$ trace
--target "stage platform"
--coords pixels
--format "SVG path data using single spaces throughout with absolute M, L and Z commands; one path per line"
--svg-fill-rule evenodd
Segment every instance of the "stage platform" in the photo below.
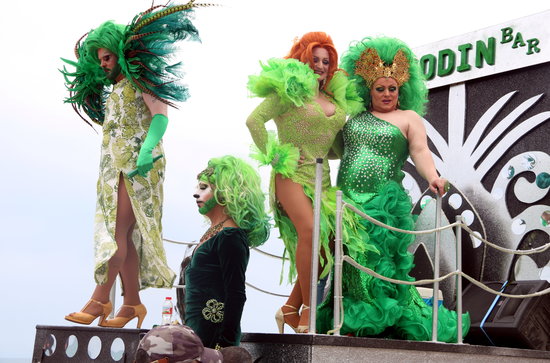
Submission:
M 318 335 L 243 333 L 242 346 L 249 350 L 255 359 L 262 357 L 257 363 L 274 363 L 373 362 L 397 362 L 401 363 L 416 362 L 492 362 L 504 363 L 509 362 L 519 363 L 526 362 L 550 362 L 550 351 L 481 346 L 395 340 Z M 51 326 L 37 325 L 32 362 L 78 363 L 89 362 L 118 362 L 131 363 L 140 338 L 148 330 L 142 329 L 122 329 L 75 326 Z

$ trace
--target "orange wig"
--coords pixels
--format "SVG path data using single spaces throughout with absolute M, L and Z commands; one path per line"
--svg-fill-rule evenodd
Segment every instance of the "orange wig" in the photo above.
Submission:
M 330 36 L 323 32 L 310 32 L 305 34 L 299 39 L 295 41 L 289 53 L 285 58 L 291 58 L 296 59 L 308 65 L 313 69 L 313 49 L 317 47 L 321 47 L 327 50 L 329 54 L 329 68 L 327 78 L 322 87 L 323 91 L 324 90 L 333 77 L 334 73 L 337 69 L 338 61 L 338 55 Z

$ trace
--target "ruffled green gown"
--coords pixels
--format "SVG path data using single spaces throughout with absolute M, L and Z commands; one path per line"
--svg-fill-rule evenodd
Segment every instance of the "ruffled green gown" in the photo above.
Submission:
M 328 157 L 338 132 L 342 129 L 346 121 L 346 114 L 362 109 L 361 99 L 357 96 L 354 86 L 342 72 L 335 73 L 327 88 L 326 95 L 335 106 L 335 114 L 327 116 L 321 107 L 314 99 L 315 93 L 318 86 L 317 77 L 310 67 L 294 59 L 270 59 L 259 76 L 251 76 L 248 87 L 254 95 L 266 98 L 247 118 L 247 125 L 260 154 L 257 158 L 273 167 L 271 179 L 270 196 L 275 222 L 285 246 L 285 253 L 290 259 L 289 281 L 295 277 L 296 249 L 298 238 L 293 224 L 275 198 L 274 177 L 278 173 L 303 186 L 304 193 L 313 201 L 314 197 L 316 158 L 323 158 L 323 169 L 320 232 L 320 248 L 325 251 L 326 261 L 320 261 L 323 267 L 321 276 L 327 275 L 332 265 L 333 260 L 329 247 L 329 241 L 334 236 L 335 226 L 335 188 L 331 187 Z M 350 250 L 363 252 L 367 246 L 363 241 L 367 238 L 354 215 L 346 213 L 343 231 L 346 242 Z M 266 131 L 265 123 L 271 119 L 275 121 L 277 129 L 277 140 Z M 296 163 L 301 154 L 304 162 Z
M 414 230 L 414 221 L 410 212 L 412 207 L 411 200 L 401 184 L 405 174 L 401 170 L 408 156 L 408 141 L 399 128 L 369 113 L 365 112 L 347 121 L 343 131 L 344 151 L 338 175 L 337 184 L 347 198 L 355 202 L 364 213 L 384 223 L 401 229 Z M 432 340 L 432 307 L 425 303 L 414 286 L 393 284 L 370 276 L 344 262 L 342 287 L 343 293 L 344 319 L 341 335 L 370 336 L 382 336 L 414 340 Z M 363 220 L 372 244 L 379 250 L 379 254 L 370 252 L 362 255 L 356 260 L 362 265 L 372 269 L 382 275 L 395 279 L 410 281 L 415 280 L 408 275 L 413 266 L 413 255 L 407 251 L 415 236 L 387 230 Z M 457 314 L 441 306 L 438 316 L 438 341 L 455 342 L 457 338 Z M 331 293 L 318 309 L 317 326 L 320 333 L 333 329 L 333 301 Z M 470 325 L 469 315 L 465 314 L 463 320 L 463 331 L 465 335 Z

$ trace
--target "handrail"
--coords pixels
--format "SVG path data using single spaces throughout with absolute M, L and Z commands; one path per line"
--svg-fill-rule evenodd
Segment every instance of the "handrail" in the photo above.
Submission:
M 282 260 L 289 260 L 287 259 L 289 258 L 280 256 L 264 251 L 257 247 L 255 247 L 251 248 L 251 249 L 270 257 Z M 177 244 L 192 246 L 194 245 L 198 245 L 198 242 L 194 241 L 190 242 L 178 241 L 170 239 L 164 238 L 163 237 L 163 241 L 166 242 Z
M 434 249 L 434 279 L 437 279 L 439 277 L 440 263 L 440 240 L 441 232 L 440 228 L 441 224 L 441 196 L 437 193 L 436 200 L 436 215 L 435 228 L 436 226 Z M 439 282 L 433 282 L 432 309 L 432 342 L 437 342 L 438 324 L 439 307 L 438 300 Z M 459 343 L 463 343 L 460 340 Z
M 245 282 L 246 286 L 266 294 L 274 296 L 288 298 L 290 295 L 276 293 L 260 288 L 248 282 Z M 176 244 L 183 245 L 187 245 L 188 247 L 199 244 L 198 242 L 194 241 L 189 242 L 172 240 L 172 239 L 163 238 L 163 241 Z M 286 260 L 288 258 L 279 256 L 263 251 L 256 247 L 252 248 L 252 249 L 267 256 L 275 258 L 282 259 Z M 184 285 L 173 285 L 173 288 L 184 288 Z M 112 296 L 110 301 L 114 302 L 114 296 Z
M 550 293 L 550 287 L 540 291 L 531 294 L 515 295 L 505 293 L 492 289 L 474 278 L 463 272 L 459 271 L 453 271 L 436 279 L 427 279 L 412 281 L 407 281 L 389 278 L 379 274 L 371 269 L 363 266 L 350 257 L 345 255 L 342 260 L 349 263 L 356 268 L 372 276 L 395 284 L 414 285 L 423 285 L 430 284 L 434 282 L 440 282 L 452 276 L 460 276 L 465 278 L 477 286 L 486 291 L 503 297 L 516 298 L 527 298 L 545 295 Z
M 432 229 L 416 231 L 405 230 L 387 225 L 364 213 L 351 204 L 344 202 L 342 206 L 350 209 L 365 219 L 377 225 L 390 230 L 403 233 L 415 235 L 428 234 L 433 233 L 439 230 L 449 229 L 458 226 L 467 231 L 472 236 L 486 244 L 502 252 L 519 255 L 526 255 L 544 252 L 550 248 L 550 243 L 534 248 L 527 250 L 514 250 L 501 247 L 477 235 L 463 222 L 455 222 L 439 228 L 440 229 Z
M 312 239 L 311 264 L 310 286 L 309 317 L 308 333 L 315 334 L 316 330 L 316 319 L 317 297 L 316 290 L 318 278 L 319 250 L 320 222 L 321 198 L 322 188 L 323 158 L 316 158 L 316 176 L 314 202 L 313 204 L 314 208 L 314 215 Z
M 545 295 L 550 293 L 550 288 L 545 289 L 534 293 L 521 295 L 513 295 L 492 289 L 462 271 L 462 230 L 483 243 L 501 252 L 518 255 L 529 255 L 543 252 L 550 249 L 550 243 L 527 250 L 514 250 L 498 246 L 476 234 L 463 222 L 461 216 L 457 216 L 455 222 L 444 226 L 440 226 L 441 212 L 441 198 L 437 195 L 436 204 L 436 228 L 418 231 L 404 230 L 385 224 L 366 214 L 353 205 L 343 201 L 342 191 L 336 190 L 336 199 L 335 251 L 334 262 L 334 284 L 333 288 L 334 308 L 334 329 L 327 333 L 338 335 L 344 319 L 344 311 L 342 307 L 342 266 L 344 261 L 358 269 L 372 276 L 395 284 L 414 285 L 434 284 L 433 302 L 432 341 L 437 342 L 437 318 L 438 312 L 436 296 L 439 282 L 455 276 L 457 315 L 457 342 L 462 344 L 462 277 L 474 285 L 490 293 L 504 297 L 513 298 L 527 298 Z M 344 208 L 348 208 L 363 218 L 374 224 L 386 229 L 407 234 L 418 235 L 436 233 L 434 272 L 434 278 L 414 281 L 397 280 L 383 276 L 368 268 L 361 265 L 352 258 L 343 254 L 342 231 L 342 220 Z M 318 262 L 313 264 L 318 256 L 319 223 L 322 170 L 321 163 L 320 175 L 316 175 L 316 182 L 314 208 L 314 228 L 312 244 L 312 267 L 309 332 L 315 335 L 315 307 L 317 303 L 314 292 L 317 280 L 314 273 L 318 266 Z M 456 270 L 443 276 L 439 276 L 439 266 L 438 237 L 441 231 L 456 227 Z M 279 297 L 288 297 L 288 295 L 274 293 L 257 287 L 247 282 L 246 285 L 260 292 Z M 269 253 L 257 248 L 252 248 L 258 252 L 273 258 L 284 260 L 289 258 Z M 177 241 L 164 238 L 165 242 L 190 246 L 199 244 L 197 242 L 187 242 Z M 184 286 L 175 285 L 176 289 Z

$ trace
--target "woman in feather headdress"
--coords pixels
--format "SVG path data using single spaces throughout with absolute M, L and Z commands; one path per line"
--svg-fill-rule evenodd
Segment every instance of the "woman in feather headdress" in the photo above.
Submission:
M 147 287 L 171 287 L 176 276 L 167 265 L 163 246 L 161 225 L 164 170 L 165 165 L 161 140 L 168 124 L 167 105 L 174 106 L 173 101 L 184 101 L 187 97 L 187 89 L 179 83 L 178 63 L 170 63 L 176 41 L 187 39 L 198 40 L 198 32 L 189 19 L 192 8 L 201 5 L 190 2 L 184 5 L 155 6 L 139 14 L 126 26 L 107 21 L 79 41 L 75 50 L 77 61 L 63 60 L 77 69 L 72 72 L 62 69 L 70 95 L 65 101 L 72 104 L 76 112 L 89 124 L 82 112 L 103 128 L 99 179 L 97 185 L 97 205 L 95 217 L 95 259 L 94 274 L 97 285 L 89 301 L 81 311 L 67 315 L 64 319 L 81 324 L 89 324 L 99 317 L 99 326 L 122 327 L 136 316 L 139 329 L 147 312 L 140 300 L 139 291 Z M 118 273 L 120 274 L 123 288 L 123 304 L 114 319 L 106 319 L 113 309 L 108 295 Z

